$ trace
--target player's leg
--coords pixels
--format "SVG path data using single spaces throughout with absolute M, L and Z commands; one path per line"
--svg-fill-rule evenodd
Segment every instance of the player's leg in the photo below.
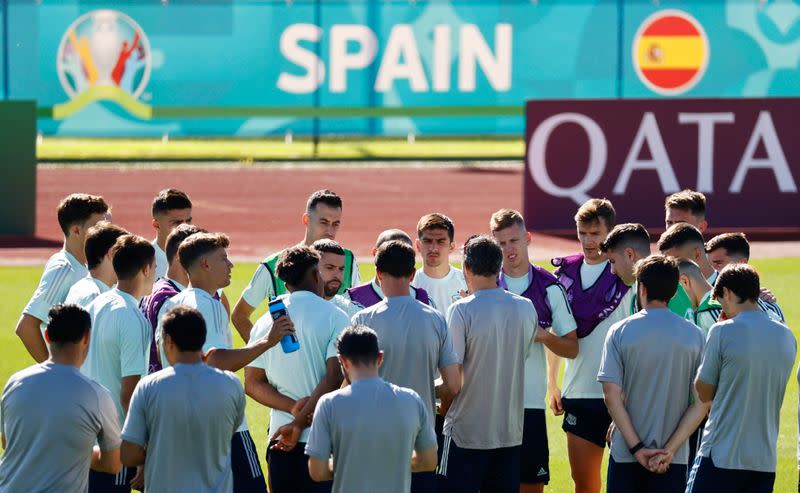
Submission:
M 571 473 L 575 486 L 575 493 L 599 493 L 601 488 L 601 470 L 606 441 L 606 436 L 611 420 L 603 399 L 565 399 L 562 402 L 564 413 L 562 428 L 567 433 L 567 444 Z
M 254 443 L 250 435 L 249 431 L 242 431 L 234 434 L 231 444 L 231 459 L 233 478 L 234 493 L 240 493 L 263 492 L 266 488 L 266 483 L 258 458 L 258 454 Z
M 480 490 L 489 464 L 489 450 L 465 449 L 458 447 L 452 437 L 445 435 L 442 456 L 437 474 L 437 493 L 474 493 Z M 517 461 L 517 473 L 519 466 Z
M 523 441 L 520 452 L 520 493 L 542 493 L 550 478 L 549 469 L 549 450 L 544 409 L 525 409 L 523 432 Z
M 572 478 L 575 485 L 575 493 L 599 493 L 601 489 L 601 471 L 604 449 L 598 445 L 576 435 L 568 432 L 567 435 L 567 446 Z

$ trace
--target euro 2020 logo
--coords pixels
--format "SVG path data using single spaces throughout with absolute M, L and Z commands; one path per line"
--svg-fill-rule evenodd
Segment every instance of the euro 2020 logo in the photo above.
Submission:
M 111 99 L 116 101 L 129 95 L 135 100 L 141 96 L 149 81 L 152 65 L 151 51 L 149 41 L 141 27 L 130 17 L 118 11 L 103 9 L 92 11 L 82 15 L 70 25 L 61 40 L 57 55 L 57 71 L 62 87 L 70 98 L 75 98 L 86 92 L 102 88 L 105 95 L 93 99 Z

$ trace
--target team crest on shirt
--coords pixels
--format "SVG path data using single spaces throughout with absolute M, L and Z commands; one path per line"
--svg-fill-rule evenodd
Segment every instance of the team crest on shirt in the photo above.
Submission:
M 571 414 L 567 414 L 565 418 L 566 423 L 571 426 L 575 426 L 577 423 L 577 417 Z
M 149 118 L 153 115 L 151 107 L 139 101 L 148 84 L 152 68 L 152 54 L 149 39 L 137 22 L 127 15 L 117 10 L 101 9 L 85 13 L 72 22 L 63 35 L 56 55 L 56 69 L 61 86 L 71 101 L 53 107 L 53 119 L 62 119 L 78 111 L 88 104 L 97 101 L 112 101 L 132 114 L 141 118 Z

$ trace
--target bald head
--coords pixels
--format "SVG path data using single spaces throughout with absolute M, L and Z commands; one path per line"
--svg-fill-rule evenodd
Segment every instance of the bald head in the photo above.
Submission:
M 408 244 L 408 245 L 413 247 L 413 242 L 411 238 L 407 233 L 402 230 L 398 229 L 388 229 L 379 234 L 375 246 L 376 250 L 383 244 L 390 241 L 397 240 Z

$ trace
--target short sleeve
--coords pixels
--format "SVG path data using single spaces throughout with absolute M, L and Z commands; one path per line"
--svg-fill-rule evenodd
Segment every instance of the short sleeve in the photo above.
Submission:
M 132 316 L 131 313 L 126 313 L 124 317 L 119 317 L 117 321 L 122 327 L 118 327 L 120 342 L 120 372 L 121 377 L 140 375 L 146 375 L 148 367 L 149 345 L 146 345 L 147 338 L 143 333 L 143 324 L 147 325 L 147 331 L 149 334 L 149 324 L 144 320 L 140 320 Z M 143 317 L 137 310 L 136 314 L 143 318 Z
M 242 293 L 242 297 L 251 307 L 256 308 L 266 299 L 274 295 L 273 283 L 272 275 L 268 268 L 261 264 L 259 264 L 251 280 Z
M 70 264 L 65 261 L 46 266 L 36 290 L 28 303 L 22 312 L 34 317 L 44 322 L 48 320 L 48 314 L 50 309 L 55 305 L 64 301 L 72 284 L 73 270 Z
M 145 382 L 140 382 L 136 387 L 133 393 L 128 411 L 122 431 L 122 439 L 128 442 L 133 443 L 142 447 L 146 447 L 149 440 L 149 435 L 147 427 L 147 420 L 146 413 L 147 407 L 146 402 L 147 398 L 146 393 L 148 388 Z M 114 416 L 116 420 L 116 410 L 114 410 Z
M 326 359 L 336 357 L 338 353 L 337 346 L 337 339 L 342 331 L 351 325 L 351 320 L 343 311 L 337 308 L 332 316 L 332 327 L 331 336 L 328 342 L 326 354 Z
M 460 310 L 459 311 L 460 304 L 453 304 L 449 309 L 447 315 L 447 330 L 452 341 L 453 349 L 456 355 L 456 362 L 463 365 L 463 361 L 466 347 L 466 324 Z
M 599 371 L 597 377 L 597 382 L 608 382 L 623 386 L 624 366 L 619 345 L 619 338 L 621 322 L 611 327 L 606 337 L 603 349 Z
M 257 343 L 259 339 L 263 338 L 268 333 L 272 326 L 273 322 L 270 315 L 266 314 L 257 320 L 251 332 L 250 338 L 247 346 L 251 347 Z M 268 366 L 268 355 L 273 348 L 271 348 L 258 356 L 247 365 L 247 367 L 259 368 L 266 370 Z
M 460 359 L 453 346 L 453 339 L 447 327 L 447 324 L 443 316 L 436 312 L 436 317 L 437 333 L 439 334 L 440 344 L 438 368 L 444 368 L 454 364 L 460 363 Z
M 709 385 L 716 387 L 719 382 L 721 363 L 720 342 L 722 327 L 720 324 L 716 324 L 710 328 L 702 359 L 698 372 L 698 378 L 703 382 Z
M 414 448 L 417 452 L 423 452 L 432 448 L 437 444 L 433 423 L 431 423 L 429 413 L 426 409 L 420 397 L 416 393 L 412 395 L 418 408 L 418 413 L 420 420 L 420 428 L 415 439 Z
M 319 400 L 315 410 L 310 431 L 305 449 L 305 455 L 316 457 L 327 460 L 331 456 L 333 448 L 330 409 L 331 399 L 324 397 Z
M 546 292 L 547 299 L 552 313 L 552 329 L 555 334 L 561 337 L 577 329 L 577 325 L 568 303 L 565 290 L 561 284 L 554 284 L 547 287 Z

